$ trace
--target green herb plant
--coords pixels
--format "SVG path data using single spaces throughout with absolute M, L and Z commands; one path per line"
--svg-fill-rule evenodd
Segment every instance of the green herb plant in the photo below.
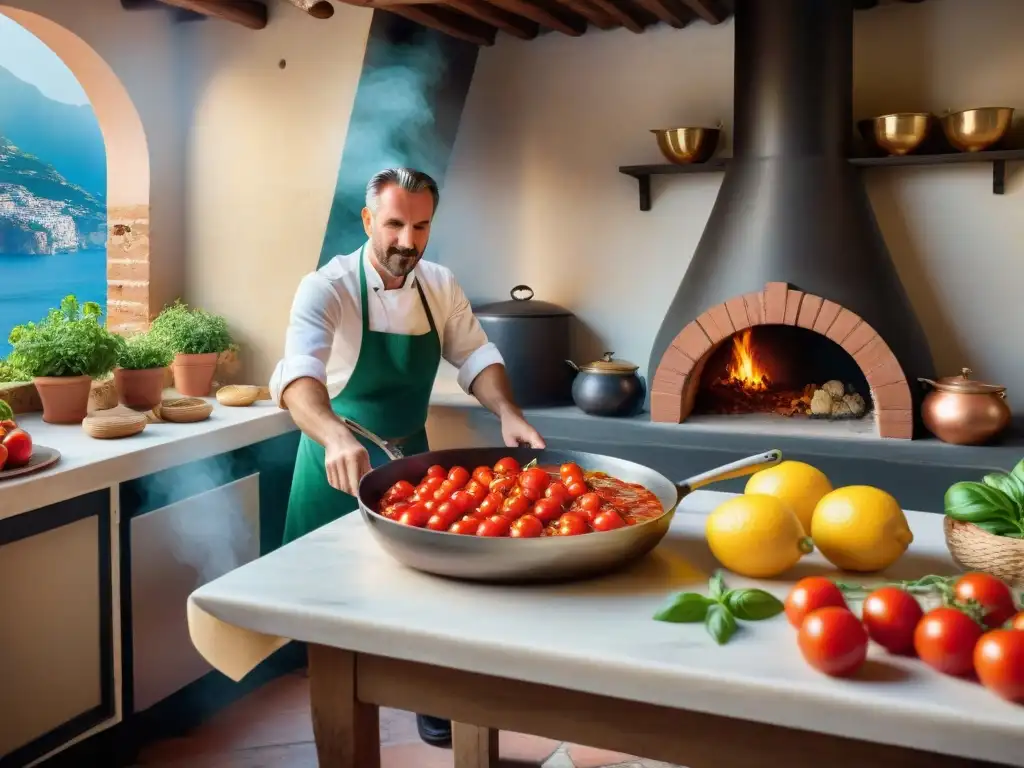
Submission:
M 984 476 L 980 482 L 965 481 L 954 484 L 946 492 L 944 499 L 945 514 L 953 520 L 973 524 L 992 534 L 1011 538 L 1024 539 L 1024 459 L 1009 472 L 995 472 Z
M 726 644 L 738 629 L 738 621 L 760 621 L 777 616 L 784 611 L 784 604 L 773 595 L 761 589 L 728 589 L 720 572 L 716 572 L 709 582 L 708 595 L 691 592 L 677 594 L 653 616 L 655 620 L 674 623 L 694 623 L 703 622 L 709 634 L 720 645 Z
M 159 315 L 152 321 L 150 332 L 155 338 L 163 342 L 173 353 L 184 354 L 200 354 L 221 353 L 233 348 L 233 343 L 226 320 L 222 317 L 197 308 L 191 308 L 179 300 L 163 309 Z
M 12 409 L 6 401 L 0 399 L 0 421 L 14 420 L 14 414 Z
M 9 383 L 18 383 L 31 381 L 32 376 L 22 369 L 16 359 L 8 358 L 0 361 L 0 384 Z
M 59 309 L 52 309 L 40 323 L 31 322 L 15 327 L 8 338 L 13 351 L 8 359 L 16 365 L 18 370 L 32 377 L 69 377 L 87 375 L 94 379 L 110 372 L 115 365 L 119 343 L 118 338 L 107 330 L 101 322 L 102 309 L 94 302 L 79 303 L 74 295 L 68 295 L 62 301 Z
M 117 366 L 125 370 L 146 370 L 162 368 L 169 366 L 173 359 L 174 353 L 164 340 L 150 333 L 144 333 L 126 338 L 119 337 L 119 344 L 117 358 Z

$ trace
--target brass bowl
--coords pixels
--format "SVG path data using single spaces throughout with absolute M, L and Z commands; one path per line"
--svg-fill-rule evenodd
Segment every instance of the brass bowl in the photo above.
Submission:
M 1007 133 L 1011 125 L 1014 109 L 1003 107 L 986 107 L 950 113 L 941 118 L 941 124 L 946 137 L 950 144 L 960 151 L 975 152 L 987 149 L 1001 140 Z
M 717 146 L 721 132 L 721 128 L 687 127 L 666 129 L 652 129 L 651 133 L 655 134 L 658 146 L 665 158 L 673 163 L 682 165 L 705 162 L 711 158 Z
M 913 151 L 928 137 L 933 121 L 933 116 L 929 113 L 908 112 L 904 113 L 894 113 L 865 119 L 858 122 L 858 128 L 865 142 L 871 147 L 891 155 L 905 155 Z

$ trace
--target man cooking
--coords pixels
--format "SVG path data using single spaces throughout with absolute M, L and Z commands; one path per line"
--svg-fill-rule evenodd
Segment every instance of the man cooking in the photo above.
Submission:
M 381 171 L 368 182 L 362 220 L 368 241 L 354 253 L 341 255 L 301 280 L 293 302 L 283 356 L 271 378 L 271 393 L 278 405 L 289 410 L 301 433 L 287 513 L 284 538 L 285 544 L 358 508 L 356 494 L 360 477 L 388 459 L 377 446 L 353 434 L 337 416 L 344 416 L 399 446 L 406 455 L 428 451 L 425 425 L 430 398 L 441 356 L 457 368 L 459 385 L 500 418 L 503 443 L 543 448 L 544 441 L 515 405 L 501 355 L 488 340 L 450 269 L 422 259 L 439 199 L 438 187 L 430 176 L 406 167 Z M 450 744 L 450 722 L 421 715 L 416 717 L 420 737 L 434 745 Z

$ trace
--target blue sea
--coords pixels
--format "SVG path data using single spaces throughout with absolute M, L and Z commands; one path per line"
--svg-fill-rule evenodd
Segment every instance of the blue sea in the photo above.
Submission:
M 23 323 L 42 319 L 51 308 L 57 307 L 64 296 L 74 294 L 80 302 L 95 301 L 106 311 L 107 286 L 106 281 L 106 250 L 91 250 L 49 256 L 0 254 L 0 359 L 11 351 L 7 340 L 12 327 Z

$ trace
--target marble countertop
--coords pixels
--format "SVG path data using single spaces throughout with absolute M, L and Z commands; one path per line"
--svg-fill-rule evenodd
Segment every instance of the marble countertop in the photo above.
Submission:
M 0 520 L 86 493 L 192 461 L 230 451 L 283 434 L 295 428 L 289 413 L 266 401 L 247 407 L 228 407 L 219 405 L 214 398 L 205 398 L 215 406 L 210 418 L 193 424 L 150 423 L 142 433 L 127 438 L 110 440 L 93 439 L 78 425 L 57 425 L 44 423 L 39 412 L 17 416 L 18 423 L 30 433 L 35 444 L 53 448 L 61 452 L 61 460 L 51 467 L 38 472 L 0 482 Z M 166 397 L 175 396 L 171 390 Z
M 1015 765 L 1024 765 L 1024 708 L 1004 702 L 973 682 L 943 676 L 913 659 L 890 657 L 873 645 L 869 663 L 857 679 L 835 680 L 813 671 L 801 658 L 793 631 L 783 617 L 744 625 L 726 646 L 715 645 L 702 626 L 655 622 L 651 617 L 667 598 L 679 591 L 703 591 L 716 565 L 703 538 L 703 517 L 730 494 L 699 490 L 685 500 L 668 536 L 652 554 L 627 571 L 600 579 L 568 585 L 531 587 L 484 586 L 439 579 L 401 567 L 376 544 L 358 514 L 348 516 L 198 589 L 190 598 L 191 606 L 229 625 L 259 633 L 593 693 Z M 909 552 L 885 575 L 893 579 L 956 572 L 945 548 L 939 515 L 909 512 L 915 541 Z M 834 571 L 816 552 L 808 557 L 783 580 L 756 582 L 725 574 L 729 587 L 760 586 L 783 598 L 797 577 Z

